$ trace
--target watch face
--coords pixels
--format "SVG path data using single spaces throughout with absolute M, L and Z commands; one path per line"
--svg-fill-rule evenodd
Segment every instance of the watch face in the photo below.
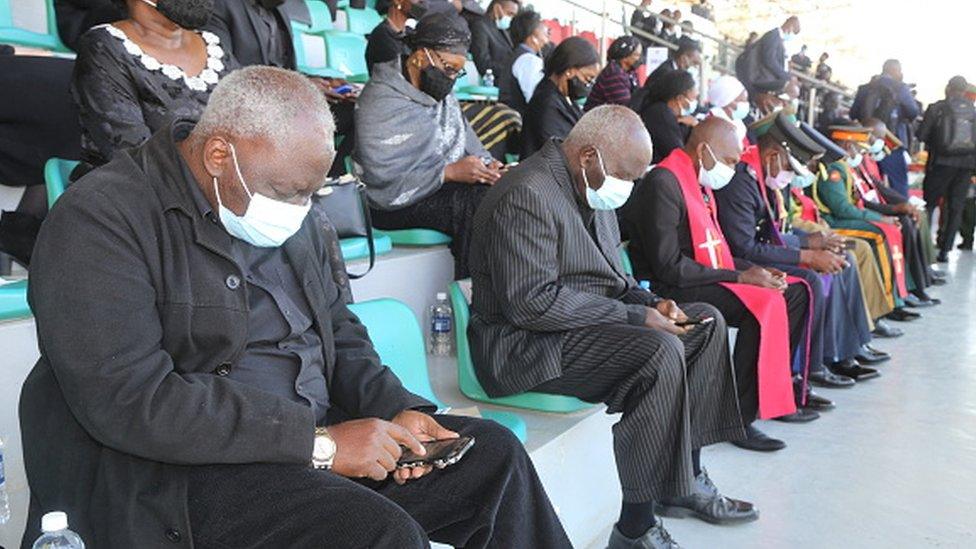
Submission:
M 317 436 L 315 439 L 313 454 L 314 458 L 318 461 L 328 461 L 333 458 L 336 450 L 335 444 L 332 439 L 326 436 Z

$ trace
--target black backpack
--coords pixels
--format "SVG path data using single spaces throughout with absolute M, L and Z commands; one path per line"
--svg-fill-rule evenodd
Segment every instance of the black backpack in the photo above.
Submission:
M 879 81 L 875 81 L 867 85 L 866 94 L 862 110 L 854 115 L 862 121 L 868 118 L 875 118 L 884 122 L 888 128 L 892 131 L 896 130 L 895 126 L 898 121 L 897 111 L 899 107 L 897 99 L 892 89 Z
M 976 154 L 976 108 L 970 101 L 963 99 L 950 99 L 943 103 L 938 135 L 939 143 L 939 152 L 945 155 L 952 156 L 969 155 Z

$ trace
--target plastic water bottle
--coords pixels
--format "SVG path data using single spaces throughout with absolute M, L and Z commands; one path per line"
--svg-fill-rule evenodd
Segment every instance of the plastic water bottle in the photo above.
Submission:
M 33 549 L 84 549 L 85 545 L 78 534 L 68 529 L 68 521 L 67 516 L 64 512 L 56 511 L 47 513 L 43 516 L 41 526 L 42 534 L 33 545 Z
M 429 311 L 430 327 L 429 350 L 430 354 L 440 356 L 447 356 L 451 355 L 453 346 L 453 318 L 452 309 L 447 299 L 447 295 L 442 292 L 436 295 L 437 302 L 431 306 Z
M 7 523 L 9 521 L 11 514 L 5 481 L 4 456 L 4 444 L 2 439 L 0 439 L 0 525 Z
M 495 87 L 495 77 L 492 69 L 488 69 L 483 77 L 483 85 L 486 87 Z

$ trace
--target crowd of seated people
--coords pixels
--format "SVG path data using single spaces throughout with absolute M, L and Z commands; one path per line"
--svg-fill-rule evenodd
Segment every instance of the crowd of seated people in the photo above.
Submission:
M 381 230 L 430 229 L 449 235 L 455 279 L 472 278 L 470 348 L 478 379 L 492 399 L 532 391 L 603 403 L 620 418 L 612 433 L 622 499 L 609 547 L 678 548 L 659 517 L 695 517 L 717 525 L 757 520 L 758 505 L 722 494 L 702 464 L 701 448 L 726 441 L 751 452 L 781 451 L 788 443 L 764 434 L 758 419 L 807 424 L 836 405 L 810 388 L 847 389 L 879 377 L 889 356 L 872 342 L 905 334 L 891 323 L 911 321 L 939 302 L 928 290 L 947 281 L 934 264 L 945 259 L 962 216 L 962 189 L 976 169 L 976 154 L 945 131 L 955 121 L 976 124 L 970 85 L 962 76 L 950 80 L 945 99 L 927 110 L 918 136 L 932 151 L 924 201 L 908 194 L 905 152 L 919 114 L 894 60 L 860 90 L 849 118 L 838 109 L 826 125 L 813 128 L 797 119 L 798 84 L 788 76 L 790 47 L 801 27 L 796 16 L 754 40 L 734 75 L 715 77 L 704 94 L 695 75 L 704 60 L 690 25 L 660 20 L 643 0 L 630 25 L 678 46 L 642 83 L 637 75 L 651 42 L 638 34 L 614 39 L 604 61 L 592 42 L 575 35 L 552 45 L 543 16 L 514 0 L 389 0 L 376 5 L 387 16 L 367 36 L 368 81 L 360 91 L 341 79 L 298 74 L 292 22 L 309 19 L 306 3 L 298 0 L 58 0 L 64 41 L 79 53 L 75 61 L 0 54 L 0 82 L 27 74 L 38 93 L 4 99 L 31 112 L 23 138 L 45 153 L 28 167 L 8 137 L 0 134 L 0 177 L 30 188 L 20 209 L 0 218 L 0 247 L 10 251 L 9 229 L 27 228 L 15 257 L 30 267 L 30 299 L 37 324 L 40 359 L 24 385 L 21 408 L 26 465 L 32 493 L 27 540 L 36 537 L 40 516 L 56 501 L 85 539 L 109 547 L 190 540 L 195 546 L 425 546 L 430 540 L 466 547 L 569 547 L 569 540 L 522 445 L 496 423 L 437 414 L 435 405 L 409 392 L 381 362 L 365 329 L 348 307 L 349 281 L 335 265 L 336 236 L 310 215 L 313 194 L 347 167 L 363 183 L 373 226 Z M 421 442 L 474 435 L 479 444 L 448 471 L 396 465 L 405 448 L 423 454 Z M 39 165 L 52 156 L 80 159 L 69 190 L 47 216 Z M 469 69 L 496 78 L 499 102 L 461 102 L 453 91 Z M 504 128 L 483 119 L 520 118 L 517 143 L 491 138 Z M 934 247 L 929 222 L 942 199 L 949 219 Z M 634 273 L 625 271 L 620 246 L 628 251 Z M 739 328 L 733 349 L 726 328 Z M 681 13 L 660 13 L 681 23 Z

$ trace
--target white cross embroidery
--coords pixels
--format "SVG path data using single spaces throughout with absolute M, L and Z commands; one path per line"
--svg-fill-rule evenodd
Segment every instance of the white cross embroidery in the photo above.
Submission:
M 896 273 L 900 275 L 903 271 L 902 266 L 902 262 L 903 256 L 898 245 L 892 245 L 892 260 L 893 258 Z
M 708 250 L 709 258 L 712 268 L 719 268 L 719 263 L 717 251 L 718 246 L 722 244 L 721 240 L 714 239 L 710 229 L 706 227 L 706 240 L 697 247 L 699 248 Z

